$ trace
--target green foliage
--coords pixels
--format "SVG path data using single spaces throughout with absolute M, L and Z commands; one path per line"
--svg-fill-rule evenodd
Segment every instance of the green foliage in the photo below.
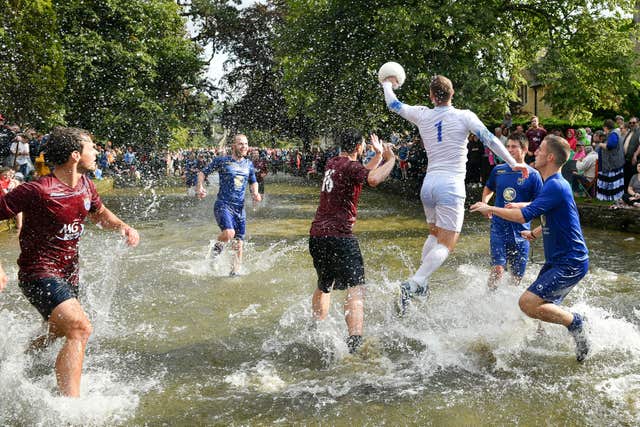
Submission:
M 196 45 L 185 37 L 184 22 L 178 12 L 178 7 L 173 1 L 113 0 L 105 1 L 67 0 L 56 3 L 63 39 L 67 85 L 65 93 L 68 123 L 90 129 L 101 137 L 114 140 L 118 144 L 133 143 L 150 147 L 161 146 L 172 137 L 172 129 L 194 120 L 193 106 L 203 64 L 198 58 L 199 50 Z
M 277 57 L 284 70 L 284 93 L 290 110 L 310 115 L 326 133 L 346 126 L 396 128 L 403 123 L 387 114 L 375 73 L 382 63 L 391 60 L 401 63 L 407 72 L 407 81 L 398 94 L 403 101 L 412 104 L 428 104 L 427 87 L 431 75 L 444 74 L 452 80 L 456 89 L 455 104 L 459 107 L 472 109 L 485 119 L 498 119 L 516 97 L 516 88 L 524 82 L 522 70 L 534 70 L 535 79 L 549 87 L 545 99 L 557 113 L 572 121 L 589 119 L 591 110 L 604 107 L 619 108 L 624 97 L 631 89 L 629 82 L 636 72 L 637 56 L 633 49 L 633 38 L 638 28 L 629 19 L 620 15 L 633 10 L 634 2 L 626 0 L 551 0 L 546 2 L 505 0 L 471 0 L 467 1 L 415 0 L 392 2 L 385 0 L 283 0 L 279 7 L 285 9 L 285 23 L 278 28 L 279 36 L 276 40 Z
M 27 1 L 12 0 L 0 0 L 0 8 L 2 12 L 2 26 L 0 30 L 0 68 L 0 111 L 12 122 L 39 127 L 61 123 L 64 112 L 64 105 L 60 100 L 65 81 L 61 43 L 58 34 L 58 25 L 55 12 L 50 0 Z
M 206 88 L 202 74 L 204 63 L 199 57 L 201 48 L 186 36 L 184 20 L 176 3 L 171 0 L 62 0 L 12 1 L 0 0 L 3 10 L 3 28 L 0 32 L 0 40 L 7 48 L 0 52 L 0 111 L 23 124 L 32 124 L 44 130 L 55 124 L 66 124 L 86 128 L 102 139 L 111 139 L 117 144 L 134 144 L 138 146 L 161 147 L 172 137 L 173 129 L 180 127 L 197 127 L 201 134 L 211 125 L 210 118 L 202 113 L 211 107 L 211 99 L 199 96 Z

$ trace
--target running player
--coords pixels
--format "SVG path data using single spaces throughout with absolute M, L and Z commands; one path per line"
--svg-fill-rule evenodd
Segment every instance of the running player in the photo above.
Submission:
M 401 284 L 400 315 L 404 315 L 410 299 L 414 295 L 426 295 L 428 291 L 428 280 L 432 273 L 444 262 L 456 245 L 463 224 L 465 192 L 464 180 L 466 172 L 467 150 L 467 137 L 470 132 L 478 136 L 481 141 L 496 154 L 507 162 L 512 169 L 521 171 L 524 179 L 528 177 L 528 168 L 524 164 L 516 162 L 503 145 L 482 123 L 474 113 L 468 110 L 460 110 L 452 107 L 453 85 L 447 77 L 437 75 L 430 82 L 430 99 L 436 107 L 432 109 L 422 106 L 411 106 L 398 101 L 391 87 L 398 83 L 396 77 L 389 77 L 382 83 L 386 103 L 390 109 L 417 126 L 421 135 L 428 158 L 428 167 L 421 191 L 421 197 L 430 233 L 423 246 L 420 267 L 412 277 Z
M 58 337 L 67 338 L 56 359 L 55 367 L 57 383 L 63 396 L 79 397 L 83 361 L 92 326 L 78 300 L 79 274 L 78 241 L 84 230 L 84 220 L 86 216 L 103 228 L 118 230 L 125 236 L 128 245 L 136 246 L 140 240 L 137 231 L 125 223 L 103 205 L 94 185 L 85 174 L 95 170 L 97 150 L 88 132 L 74 128 L 55 128 L 44 148 L 46 161 L 56 166 L 52 174 L 19 186 L 9 193 L 0 197 L 0 219 L 10 218 L 20 212 L 24 212 L 24 223 L 22 232 L 19 237 L 21 252 L 18 260 L 19 270 L 19 285 L 27 300 L 37 309 L 48 324 L 48 336 L 39 341 L 45 344 Z M 2 285 L 4 273 L 0 271 L 0 290 Z
M 576 358 L 580 362 L 585 359 L 589 351 L 589 343 L 585 332 L 583 316 L 577 313 L 571 313 L 559 307 L 565 297 L 587 273 L 589 263 L 588 252 L 581 229 L 578 212 L 569 183 L 561 176 L 561 168 L 569 157 L 570 147 L 565 139 L 553 135 L 547 135 L 536 152 L 535 167 L 541 174 L 544 184 L 539 194 L 528 206 L 521 208 L 502 208 L 479 202 L 471 206 L 471 211 L 487 215 L 498 216 L 509 221 L 521 223 L 528 222 L 537 217 L 541 218 L 542 226 L 530 231 L 522 231 L 522 236 L 531 241 L 543 235 L 545 262 L 537 278 L 521 296 L 519 302 L 521 310 L 530 317 L 547 322 L 565 325 L 576 342 Z
M 530 222 L 523 224 L 507 221 L 495 215 L 491 220 L 491 230 L 490 241 L 492 270 L 489 277 L 488 288 L 495 289 L 502 278 L 507 263 L 515 285 L 519 285 L 527 265 L 529 253 L 529 241 L 520 235 L 523 230 L 530 230 Z M 535 198 L 542 188 L 542 181 L 538 172 L 529 166 L 529 179 L 523 179 L 521 172 L 512 170 L 507 164 L 500 164 L 493 169 L 483 190 L 482 201 L 487 204 L 494 194 L 496 194 L 495 207 L 524 207 Z M 528 140 L 525 134 L 514 132 L 508 138 L 506 147 L 509 152 L 518 163 L 523 162 L 528 146 Z
M 212 171 L 218 171 L 220 179 L 219 191 L 214 206 L 214 213 L 216 221 L 221 231 L 213 248 L 213 255 L 217 256 L 223 249 L 225 244 L 233 239 L 233 248 L 236 252 L 230 276 L 234 276 L 239 273 L 242 257 L 243 243 L 246 227 L 246 213 L 244 207 L 245 192 L 248 184 L 254 202 L 261 202 L 261 197 L 258 191 L 258 185 L 253 164 L 250 160 L 246 158 L 248 151 L 248 138 L 242 134 L 236 134 L 233 140 L 231 156 L 223 156 L 215 158 L 211 163 L 198 173 L 197 192 L 197 197 L 201 199 L 207 195 L 204 186 L 204 180 Z
M 330 159 L 327 163 L 321 188 L 320 203 L 310 230 L 309 248 L 318 277 L 317 287 L 311 300 L 314 320 L 324 320 L 327 316 L 330 304 L 330 293 L 332 289 L 347 290 L 347 296 L 344 307 L 349 337 L 347 341 L 350 353 L 355 353 L 362 342 L 364 311 L 364 286 L 365 282 L 363 260 L 357 240 L 353 233 L 353 227 L 356 221 L 358 201 L 364 182 L 373 188 L 386 179 L 392 171 L 395 164 L 395 157 L 389 144 L 381 145 L 376 135 L 371 135 L 371 144 L 375 152 L 374 156 L 365 167 L 358 161 L 367 146 L 360 132 L 352 129 L 343 132 L 340 137 L 341 154 Z M 380 164 L 384 158 L 384 164 Z

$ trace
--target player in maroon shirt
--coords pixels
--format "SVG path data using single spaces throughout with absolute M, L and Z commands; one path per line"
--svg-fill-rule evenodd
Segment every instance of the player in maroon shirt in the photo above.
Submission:
M 67 338 L 57 357 L 55 367 L 58 386 L 64 396 L 79 397 L 83 361 L 87 342 L 92 331 L 92 326 L 78 300 L 78 241 L 84 230 L 84 220 L 87 216 L 100 227 L 121 231 L 129 246 L 136 246 L 140 240 L 137 231 L 125 223 L 103 205 L 92 182 L 85 174 L 96 169 L 96 148 L 88 132 L 74 128 L 55 128 L 44 148 L 46 161 L 56 166 L 52 174 L 22 185 L 6 195 L 0 197 L 0 219 L 10 218 L 20 212 L 24 214 L 23 230 L 19 237 L 21 252 L 18 260 L 19 270 L 19 285 L 24 295 L 38 310 L 48 324 L 49 330 L 48 335 L 37 340 L 35 345 L 46 345 L 55 338 L 62 337 Z M 0 291 L 4 274 L 0 270 Z
M 390 175 L 395 163 L 395 158 L 390 144 L 381 144 L 376 135 L 371 135 L 371 142 L 376 154 L 365 167 L 358 160 L 367 146 L 361 132 L 352 129 L 341 133 L 340 140 L 342 153 L 327 162 L 321 190 L 320 201 L 310 232 L 309 248 L 318 277 L 318 284 L 312 298 L 313 317 L 317 321 L 326 319 L 330 304 L 330 293 L 333 288 L 341 290 L 348 289 L 344 308 L 349 337 L 347 343 L 351 353 L 356 352 L 362 341 L 364 310 L 364 270 L 363 261 L 358 242 L 352 232 L 356 220 L 358 200 L 364 183 L 374 188 Z M 383 158 L 385 163 L 380 165 Z
M 528 146 L 528 150 L 525 159 L 525 163 L 533 165 L 535 158 L 535 153 L 538 148 L 542 142 L 547 133 L 546 129 L 539 124 L 539 120 L 537 116 L 532 116 L 531 121 L 531 125 L 527 131 L 526 130 L 526 135 L 529 142 Z

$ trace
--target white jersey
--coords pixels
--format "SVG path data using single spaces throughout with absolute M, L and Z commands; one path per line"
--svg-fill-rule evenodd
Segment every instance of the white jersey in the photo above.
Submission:
M 437 174 L 456 175 L 464 178 L 466 173 L 467 151 L 467 137 L 470 132 L 478 136 L 483 143 L 511 166 L 516 165 L 515 161 L 501 142 L 484 125 L 472 111 L 456 109 L 452 106 L 442 106 L 431 109 L 424 106 L 413 106 L 404 104 L 397 99 L 391 87 L 391 83 L 385 81 L 383 85 L 386 101 L 389 108 L 418 127 L 428 158 L 427 174 Z

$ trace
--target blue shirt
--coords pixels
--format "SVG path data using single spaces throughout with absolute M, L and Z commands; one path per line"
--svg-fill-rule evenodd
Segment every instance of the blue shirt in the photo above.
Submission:
M 198 159 L 187 159 L 185 163 L 185 170 L 186 186 L 189 187 L 197 185 L 198 167 Z
M 524 179 L 520 171 L 515 171 L 507 164 L 502 164 L 493 168 L 485 185 L 489 189 L 495 193 L 495 206 L 502 208 L 508 203 L 529 202 L 536 198 L 540 192 L 543 186 L 542 180 L 537 170 L 529 167 L 529 177 Z M 506 220 L 494 215 L 491 222 L 503 229 L 507 225 L 516 237 L 520 237 L 521 231 L 530 229 L 530 221 L 522 224 Z
M 588 250 L 582 232 L 577 208 L 570 185 L 559 172 L 547 178 L 538 197 L 528 206 L 522 209 L 522 214 L 525 220 L 529 221 L 536 217 L 541 217 L 546 262 L 553 265 L 562 264 L 566 265 L 580 263 L 588 260 Z
M 252 162 L 247 157 L 237 161 L 231 156 L 216 157 L 211 163 L 202 170 L 203 174 L 207 176 L 214 171 L 218 171 L 220 179 L 219 191 L 217 196 L 217 200 L 232 204 L 240 207 L 244 206 L 244 200 L 247 183 L 253 184 L 257 182 L 255 174 L 255 170 Z

